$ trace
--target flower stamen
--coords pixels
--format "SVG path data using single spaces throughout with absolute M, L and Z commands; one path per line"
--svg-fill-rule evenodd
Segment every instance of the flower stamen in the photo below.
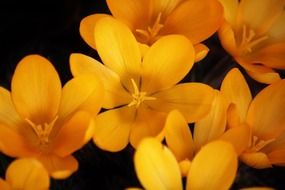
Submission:
M 264 140 L 258 139 L 258 137 L 257 136 L 253 136 L 253 140 L 252 145 L 250 150 L 254 152 L 258 152 L 259 151 L 267 145 L 272 142 L 276 140 L 274 139 Z

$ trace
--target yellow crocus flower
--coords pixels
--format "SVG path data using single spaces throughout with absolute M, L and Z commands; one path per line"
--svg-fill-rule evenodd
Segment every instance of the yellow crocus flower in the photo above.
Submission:
M 252 78 L 260 82 L 269 84 L 280 79 L 279 74 L 272 69 L 285 69 L 285 29 L 284 25 L 285 21 L 285 0 L 240 0 L 242 1 L 234 0 L 220 0 L 224 7 L 225 21 L 219 31 L 219 36 L 223 46 L 248 73 Z
M 221 190 L 225 190 L 229 188 L 233 182 L 236 174 L 238 164 L 237 155 L 232 145 L 229 143 L 222 141 L 214 141 L 202 147 L 191 163 L 189 171 L 187 175 L 186 188 L 188 190 L 204 189 Z M 147 138 L 142 140 L 135 153 L 134 159 L 135 169 L 138 177 L 143 187 L 149 190 L 163 190 L 168 189 L 183 190 L 182 177 L 179 170 L 179 166 L 173 154 L 167 147 L 162 145 L 157 139 L 151 138 Z
M 45 168 L 44 167 L 38 160 L 30 158 L 23 158 L 14 161 L 10 164 L 6 172 L 6 179 L 4 180 L 0 178 L 0 189 L 3 190 L 48 190 L 49 188 L 50 182 L 49 175 Z
M 171 35 L 163 37 L 156 42 L 142 55 L 138 44 L 130 29 L 126 25 L 111 17 L 107 17 L 99 20 L 96 25 L 95 30 L 95 39 L 98 52 L 105 66 L 90 57 L 80 54 L 72 54 L 70 60 L 72 73 L 76 77 L 86 73 L 92 73 L 100 77 L 105 89 L 105 98 L 102 100 L 104 109 L 112 109 L 98 115 L 96 119 L 94 142 L 101 148 L 110 151 L 118 151 L 123 149 L 130 142 L 135 148 L 141 139 L 147 136 L 156 136 L 160 135 L 164 126 L 166 116 L 172 109 L 178 109 L 185 117 L 188 122 L 194 122 L 202 118 L 210 110 L 214 92 L 212 88 L 206 85 L 198 83 L 187 83 L 177 84 L 190 70 L 194 61 L 194 50 L 192 45 L 188 39 L 181 35 Z
M 33 157 L 40 161 L 47 169 L 50 175 L 55 178 L 65 178 L 78 169 L 78 162 L 71 154 L 80 148 L 93 136 L 94 128 L 92 118 L 101 109 L 101 102 L 99 101 L 103 96 L 102 86 L 94 76 L 82 76 L 71 80 L 62 87 L 58 74 L 50 62 L 46 59 L 38 55 L 29 55 L 22 59 L 17 66 L 12 79 L 11 92 L 1 87 L 0 88 L 0 151 L 7 155 L 14 157 Z
M 136 0 L 107 0 L 108 7 L 115 18 L 125 23 L 131 30 L 140 43 L 151 45 L 160 38 L 166 35 L 175 34 L 185 35 L 195 46 L 196 56 L 196 62 L 206 56 L 209 50 L 206 46 L 199 43 L 205 40 L 217 31 L 222 22 L 223 14 L 222 7 L 217 0 Z M 81 22 L 80 27 L 80 32 L 83 39 L 92 47 L 96 49 L 94 37 L 94 26 L 100 18 L 109 15 L 103 14 L 94 14 L 84 18 Z

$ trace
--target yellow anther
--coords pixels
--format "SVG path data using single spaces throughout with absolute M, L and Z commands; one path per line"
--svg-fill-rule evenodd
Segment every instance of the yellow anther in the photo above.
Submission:
M 275 139 L 263 140 L 257 138 L 259 137 L 255 136 L 254 135 L 252 144 L 251 149 L 252 151 L 257 152 L 259 151 L 264 147 L 270 143 L 274 141 L 275 141 Z

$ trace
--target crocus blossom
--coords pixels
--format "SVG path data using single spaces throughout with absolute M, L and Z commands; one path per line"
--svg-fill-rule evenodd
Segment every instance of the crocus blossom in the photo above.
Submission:
M 55 178 L 65 178 L 78 169 L 78 164 L 75 158 L 71 154 L 80 148 L 93 136 L 94 128 L 92 117 L 97 114 L 101 106 L 100 100 L 103 96 L 102 86 L 95 77 L 86 75 L 73 79 L 66 83 L 62 90 L 60 80 L 56 71 L 50 62 L 46 59 L 38 55 L 29 55 L 21 60 L 16 69 L 12 79 L 11 92 L 1 87 L 0 90 L 0 149 L 3 153 L 13 157 L 33 157 L 40 161 L 46 168 L 51 176 Z
M 130 142 L 135 148 L 140 140 L 147 136 L 160 136 L 163 128 L 166 116 L 168 112 L 174 109 L 178 109 L 185 117 L 188 122 L 194 122 L 200 119 L 210 110 L 214 92 L 212 88 L 206 85 L 198 83 L 187 83 L 177 84 L 190 70 L 194 61 L 194 50 L 192 45 L 188 39 L 180 35 L 172 35 L 166 36 L 160 39 L 155 43 L 142 55 L 138 44 L 134 36 L 128 27 L 114 18 L 106 17 L 97 22 L 95 29 L 95 39 L 98 52 L 105 66 L 90 57 L 80 54 L 73 54 L 70 59 L 72 72 L 75 77 L 88 73 L 92 73 L 97 76 L 100 76 L 105 89 L 105 98 L 102 100 L 104 109 L 111 109 L 99 114 L 96 118 L 94 141 L 100 148 L 111 151 L 120 151 Z
M 237 155 L 232 145 L 229 143 L 222 141 L 214 141 L 204 146 L 203 146 L 194 158 L 191 164 L 190 169 L 187 175 L 186 190 L 205 189 L 222 190 L 227 189 L 231 186 L 236 174 L 238 162 L 237 161 Z M 168 189 L 183 190 L 182 177 L 179 170 L 179 166 L 173 154 L 167 147 L 162 145 L 157 139 L 151 138 L 147 138 L 142 140 L 135 153 L 134 160 L 136 173 L 143 187 L 149 190 L 159 190 Z
M 23 158 L 14 161 L 10 164 L 6 172 L 6 179 L 0 179 L 0 189 L 3 190 L 48 190 L 49 188 L 50 182 L 49 175 L 45 168 L 40 162 L 35 159 L 27 158 Z
M 237 0 L 220 0 L 224 7 L 225 21 L 219 31 L 219 36 L 223 46 L 248 73 L 252 78 L 260 82 L 269 84 L 278 80 L 280 80 L 280 75 L 273 69 L 285 69 L 285 29 L 284 25 L 285 21 L 285 0 L 241 0 L 240 2 Z M 255 13 L 258 9 L 258 13 Z
M 179 34 L 184 35 L 195 45 L 196 57 L 196 62 L 206 56 L 209 50 L 206 46 L 200 43 L 215 33 L 221 24 L 223 12 L 222 7 L 217 0 L 202 0 L 204 1 L 196 0 L 107 0 L 108 7 L 115 18 L 125 23 L 131 30 L 140 43 L 151 45 L 161 37 L 170 34 Z M 101 14 L 94 14 L 84 18 L 81 22 L 80 27 L 80 32 L 83 39 L 92 47 L 96 49 L 94 37 L 94 27 L 99 19 L 109 15 Z

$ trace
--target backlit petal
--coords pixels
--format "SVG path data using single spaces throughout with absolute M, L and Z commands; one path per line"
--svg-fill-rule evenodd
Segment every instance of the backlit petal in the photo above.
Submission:
M 249 109 L 247 117 L 247 123 L 252 127 L 254 135 L 263 140 L 268 140 L 274 138 L 276 138 L 279 134 L 285 130 L 285 114 L 284 110 L 285 104 L 285 79 L 268 86 L 257 94 L 257 95 L 252 102 Z
M 99 19 L 104 18 L 102 17 L 110 16 L 106 14 L 94 14 L 86 17 L 81 20 L 79 29 L 81 37 L 83 38 L 86 43 L 94 49 L 96 49 L 95 40 L 94 29 L 95 31 L 95 26 Z
M 235 104 L 241 120 L 241 122 L 244 122 L 246 117 L 249 105 L 252 99 L 251 93 L 246 81 L 240 71 L 236 68 L 235 68 L 228 72 L 228 73 L 224 79 L 221 86 L 221 91 L 228 100 L 230 103 L 234 103 Z
M 196 0 L 192 0 L 190 1 L 185 1 L 173 11 L 166 21 L 165 26 L 161 31 L 170 34 L 182 34 L 186 36 L 190 39 L 193 44 L 196 44 L 206 39 L 216 32 L 220 25 L 222 21 L 223 17 L 223 9 L 219 2 L 215 0 L 202 0 L 204 1 Z
M 132 77 L 137 83 L 139 80 L 139 75 L 141 64 L 141 56 L 139 46 L 135 38 L 129 28 L 125 25 L 117 20 L 110 17 L 106 17 L 99 20 L 95 27 L 95 39 L 97 50 L 104 64 L 119 75 L 122 83 L 129 89 L 132 89 L 131 82 Z
M 81 110 L 89 112 L 91 114 L 96 115 L 99 111 L 100 110 L 102 105 L 102 101 L 101 101 L 104 96 L 103 86 L 100 82 L 99 79 L 94 76 L 90 75 L 81 75 L 83 76 L 76 77 L 67 82 L 63 87 L 61 99 L 59 111 L 59 119 L 62 119 L 71 115 L 76 112 Z
M 220 28 L 219 27 L 218 33 L 220 41 L 224 49 L 228 51 L 230 54 L 234 56 L 236 51 L 236 43 L 235 34 L 233 29 L 231 25 L 225 22 L 224 23 Z
M 279 80 L 281 80 L 281 78 L 279 74 L 273 70 L 272 71 L 272 72 L 261 73 L 255 72 L 247 71 L 248 75 L 252 76 L 250 77 L 257 81 L 261 83 L 267 84 L 271 84 L 278 81 Z
M 95 130 L 93 140 L 97 146 L 104 150 L 115 152 L 119 151 L 125 148 L 127 145 L 129 141 L 129 136 L 131 128 L 132 125 L 135 119 L 135 112 L 134 108 L 125 106 L 117 109 L 109 110 L 98 115 L 95 119 Z
M 215 97 L 212 103 L 212 107 L 209 113 L 202 119 L 195 123 L 194 134 L 195 149 L 199 151 L 200 147 L 204 145 L 210 141 L 216 139 L 224 133 L 226 127 L 227 115 L 227 108 L 228 104 L 224 96 L 219 91 L 215 90 Z
M 54 140 L 53 149 L 58 156 L 64 157 L 70 155 L 74 152 L 79 149 L 91 139 L 94 134 L 94 124 L 92 119 L 92 115 L 86 112 L 80 111 L 76 113 L 75 113 L 73 117 L 62 126 L 59 130 Z
M 166 118 L 166 114 L 165 113 L 156 111 L 144 106 L 140 106 L 137 110 L 135 118 L 135 122 L 133 123 L 130 135 L 130 142 L 133 147 L 137 147 L 139 143 L 143 138 L 150 137 L 158 137 L 159 140 L 160 138 L 160 133 L 162 132 L 165 122 Z
M 101 63 L 90 57 L 82 54 L 77 53 L 75 54 L 71 54 L 70 59 L 70 65 L 73 76 L 77 77 L 78 76 L 85 74 L 92 74 L 99 78 L 103 84 L 104 88 L 104 96 L 103 107 L 106 108 L 113 108 L 122 105 L 127 104 L 131 101 L 129 93 L 124 89 L 120 81 L 120 79 L 118 75 L 107 67 L 101 64 Z M 99 99 L 102 101 L 102 98 Z
M 24 159 L 20 159 L 15 161 L 10 164 L 7 170 L 6 175 L 6 180 L 10 185 L 12 190 L 13 189 L 34 190 L 48 190 L 49 188 L 50 182 L 48 173 L 42 164 L 38 161 L 34 159 L 30 159 L 26 158 Z
M 229 22 L 232 26 L 235 25 L 239 2 L 238 0 L 219 0 L 219 2 L 223 5 L 224 11 L 224 16 L 227 22 Z
M 59 157 L 55 155 L 41 155 L 41 156 L 37 158 L 45 167 L 50 175 L 55 179 L 64 179 L 68 177 L 73 173 L 78 170 L 78 163 L 76 159 L 72 156 L 63 157 Z
M 145 91 L 149 93 L 155 92 L 159 90 L 168 88 L 176 84 L 185 77 L 185 76 L 191 69 L 194 62 L 194 49 L 190 41 L 186 38 L 180 35 L 170 35 L 159 39 L 156 43 L 151 46 L 149 50 L 146 54 L 144 58 L 142 66 L 143 70 L 143 75 L 142 82 L 141 91 Z
M 194 47 L 195 51 L 195 62 L 199 62 L 200 61 L 206 57 L 209 51 L 209 48 L 205 45 L 201 43 L 198 44 L 197 43 Z
M 201 189 L 224 190 L 229 189 L 234 180 L 236 174 L 238 163 L 237 155 L 232 145 L 226 142 L 222 141 L 214 141 L 201 148 L 201 149 L 194 158 L 191 165 L 187 178 L 186 190 Z
M 178 164 L 175 158 L 171 152 L 157 140 L 153 138 L 147 138 L 142 141 L 139 145 L 135 154 L 134 160 L 136 172 L 139 179 L 144 188 L 150 190 L 162 190 L 169 189 L 182 190 L 182 183 L 181 176 Z
M 153 94 L 153 97 L 156 97 L 156 100 L 145 102 L 152 108 L 167 113 L 175 109 L 176 109 L 182 113 L 186 119 L 188 123 L 192 122 L 197 121 L 206 115 L 210 111 L 213 98 L 214 98 L 214 90 L 210 87 L 201 83 L 182 83 L 184 84 L 179 84 L 170 89 L 166 90 Z
M 272 166 L 267 156 L 267 155 L 262 152 L 254 152 L 250 153 L 243 153 L 240 157 L 241 160 L 248 165 L 254 168 L 261 169 L 265 168 L 269 168 L 272 167 Z
M 176 158 L 178 162 L 182 161 L 186 159 L 192 160 L 194 150 L 194 146 L 191 131 L 186 120 L 180 112 L 176 110 L 169 112 L 165 125 L 165 137 L 167 145 L 171 151 L 172 151 Z
M 50 62 L 46 59 L 38 55 L 30 55 L 25 57 L 21 60 L 17 66 L 14 74 L 12 80 L 12 97 L 15 107 L 17 111 L 23 119 L 27 118 L 35 123 L 48 123 L 52 121 L 57 113 L 60 101 L 61 91 L 61 85 L 59 77 L 56 71 Z

